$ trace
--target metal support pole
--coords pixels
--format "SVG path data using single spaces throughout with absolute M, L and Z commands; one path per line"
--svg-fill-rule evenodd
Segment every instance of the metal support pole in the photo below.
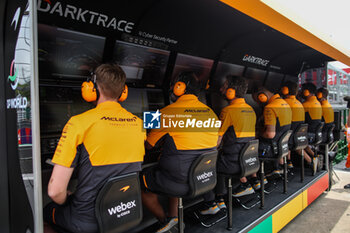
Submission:
M 329 184 L 327 190 L 328 191 L 330 191 L 331 185 L 331 177 L 332 175 L 330 171 L 329 156 L 329 146 L 327 143 L 325 146 L 325 168 L 328 173 L 329 177 Z
M 260 208 L 263 209 L 264 207 L 264 190 L 265 186 L 264 181 L 264 161 L 262 161 L 261 164 L 260 180 L 261 184 L 261 204 Z
M 34 227 L 36 233 L 43 233 L 43 214 L 42 191 L 41 166 L 41 159 L 40 136 L 40 114 L 39 110 L 40 106 L 39 99 L 39 83 L 38 60 L 37 21 L 37 1 L 33 0 L 29 0 L 29 8 L 31 24 L 31 100 L 32 122 L 32 146 L 33 166 L 34 188 Z
M 228 190 L 228 215 L 227 230 L 232 230 L 233 223 L 232 212 L 232 204 L 233 206 L 232 199 L 232 181 L 230 176 L 228 179 L 228 186 L 227 184 Z
M 183 213 L 183 204 L 182 199 L 180 196 L 178 199 L 178 212 L 179 228 L 179 233 L 184 233 L 184 223 L 183 216 L 184 218 Z
M 287 192 L 287 181 L 288 177 L 287 170 L 287 156 L 286 156 L 283 158 L 284 162 L 284 186 L 283 193 L 286 194 Z
M 319 156 L 318 155 L 318 153 L 317 155 L 318 151 L 318 147 L 319 146 L 315 145 L 314 156 L 314 158 Z M 314 170 L 313 168 L 313 172 L 312 175 L 315 176 L 316 174 L 317 168 Z M 316 165 L 312 165 L 315 166 L 317 167 L 318 166 Z
M 305 182 L 304 181 L 304 174 L 305 170 L 304 165 L 304 149 L 302 149 L 301 152 L 301 183 Z

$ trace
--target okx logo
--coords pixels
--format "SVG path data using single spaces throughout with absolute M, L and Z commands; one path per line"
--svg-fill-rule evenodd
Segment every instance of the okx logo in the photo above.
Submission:
M 143 115 L 143 125 L 144 129 L 159 129 L 161 126 L 161 122 L 160 118 L 161 114 L 158 109 L 157 111 L 144 112 Z

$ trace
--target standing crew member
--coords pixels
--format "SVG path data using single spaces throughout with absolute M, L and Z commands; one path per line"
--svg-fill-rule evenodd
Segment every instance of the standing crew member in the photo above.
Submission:
M 304 108 L 302 104 L 296 97 L 298 90 L 298 85 L 296 82 L 288 81 L 282 85 L 281 94 L 285 97 L 284 99 L 289 105 L 291 109 L 292 113 L 292 117 L 291 130 L 295 131 L 297 127 L 305 121 L 305 113 Z M 293 165 L 291 161 L 291 153 L 289 150 L 288 159 L 288 168 L 293 168 Z M 289 141 L 289 145 L 291 149 L 293 146 L 293 138 L 291 137 Z M 301 151 L 297 151 L 298 154 L 301 154 Z
M 72 117 L 64 128 L 53 158 L 54 167 L 48 187 L 48 193 L 53 201 L 44 208 L 45 221 L 52 224 L 54 228 L 62 228 L 68 231 L 78 233 L 93 233 L 98 232 L 98 226 L 95 214 L 95 202 L 98 192 L 109 178 L 128 173 L 140 171 L 144 153 L 145 132 L 141 131 L 142 121 L 126 110 L 118 103 L 118 99 L 124 94 L 126 77 L 122 69 L 117 64 L 103 64 L 98 67 L 92 77 L 93 81 L 85 82 L 82 86 L 82 95 L 88 102 L 97 101 L 97 106 L 93 109 Z M 71 196 L 67 188 L 74 169 L 77 177 L 77 189 Z
M 304 104 L 303 105 L 305 112 L 305 121 L 308 125 L 308 133 L 309 141 L 312 142 L 315 140 L 315 134 L 317 127 L 321 122 L 322 116 L 322 108 L 320 103 L 317 99 L 315 95 L 316 93 L 316 87 L 314 84 L 310 83 L 306 83 L 302 85 L 302 91 L 301 89 L 302 96 L 305 100 Z M 306 146 L 305 151 L 310 156 L 305 156 L 305 158 L 309 165 L 312 166 L 314 174 L 316 172 L 318 160 L 317 155 L 315 155 L 310 146 Z
M 264 105 L 263 116 L 264 124 L 264 128 L 260 134 L 259 149 L 259 154 L 264 157 L 275 157 L 276 152 L 273 151 L 274 146 L 273 145 L 278 143 L 279 139 L 286 131 L 290 130 L 292 117 L 292 112 L 287 102 L 282 99 L 279 94 L 273 94 L 273 91 L 268 89 L 267 87 L 260 87 L 252 94 L 256 96 L 256 101 L 260 104 Z M 276 174 L 281 175 L 283 172 L 281 165 L 270 174 Z M 284 163 L 280 160 L 280 164 Z
M 185 120 L 208 119 L 215 120 L 218 124 L 217 128 L 199 128 L 163 127 L 159 129 L 152 129 L 147 137 L 146 146 L 147 149 L 154 147 L 162 146 L 162 153 L 160 157 L 158 167 L 145 171 L 143 177 L 144 185 L 146 190 L 142 194 L 142 199 L 144 204 L 158 219 L 162 226 L 157 232 L 164 232 L 168 231 L 178 224 L 177 211 L 178 198 L 172 197 L 169 198 L 169 210 L 167 216 L 158 200 L 157 194 L 151 191 L 166 193 L 174 196 L 187 194 L 189 190 L 188 179 L 189 168 L 194 160 L 202 154 L 216 149 L 218 138 L 218 131 L 220 127 L 220 122 L 214 112 L 207 106 L 198 100 L 198 96 L 200 92 L 200 84 L 195 74 L 191 72 L 186 72 L 179 75 L 172 89 L 172 99 L 176 101 L 161 110 L 163 121 L 167 122 L 166 118 L 170 117 L 172 121 L 178 120 L 178 126 L 180 120 Z M 180 118 L 184 115 L 191 115 L 192 112 L 193 117 L 188 119 L 188 117 Z M 181 117 L 177 119 L 176 115 Z

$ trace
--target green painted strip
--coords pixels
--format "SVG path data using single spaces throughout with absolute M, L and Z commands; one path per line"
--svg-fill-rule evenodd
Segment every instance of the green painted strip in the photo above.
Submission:
M 272 233 L 272 215 L 270 215 L 270 216 L 254 228 L 250 231 L 248 232 L 251 233 Z

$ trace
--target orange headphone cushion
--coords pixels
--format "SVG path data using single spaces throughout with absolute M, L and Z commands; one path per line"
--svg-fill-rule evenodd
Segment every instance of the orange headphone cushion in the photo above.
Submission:
M 89 82 L 83 82 L 81 87 L 81 91 L 83 99 L 88 102 L 92 102 L 97 100 L 97 94 L 96 90 L 92 81 L 87 81 Z
M 176 82 L 173 88 L 173 92 L 176 96 L 180 96 L 184 94 L 185 94 L 186 88 L 186 84 L 184 82 L 180 81 Z
M 303 92 L 303 94 L 306 98 L 307 97 L 310 95 L 310 91 L 307 89 L 306 88 Z
M 287 86 L 283 86 L 282 89 L 282 91 L 281 91 L 283 95 L 288 95 L 289 93 L 289 88 Z
M 226 91 L 226 98 L 229 100 L 231 100 L 235 98 L 235 93 L 236 95 L 235 91 L 236 93 L 235 89 L 231 88 L 228 88 Z
M 268 99 L 268 98 L 265 93 L 260 93 L 258 96 L 258 100 L 262 103 L 266 103 Z
M 122 102 L 126 100 L 128 96 L 128 87 L 125 83 L 124 89 L 121 95 L 118 100 L 118 102 Z

